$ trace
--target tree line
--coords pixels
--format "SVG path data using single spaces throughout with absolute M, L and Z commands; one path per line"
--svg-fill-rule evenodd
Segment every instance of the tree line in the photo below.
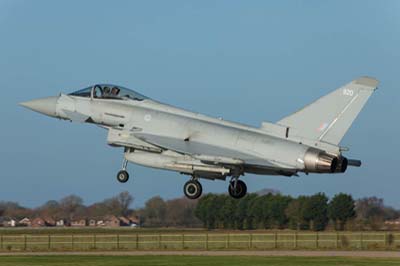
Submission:
M 209 229 L 224 229 L 245 230 L 270 229 L 314 230 L 319 231 L 327 229 L 344 230 L 373 230 L 388 229 L 383 222 L 400 218 L 400 211 L 385 205 L 383 200 L 376 197 L 369 197 L 356 200 L 350 195 L 342 193 L 335 195 L 331 200 L 323 193 L 318 193 L 314 195 L 294 197 L 283 195 L 278 191 L 266 189 L 237 200 L 230 197 L 226 194 L 206 194 L 196 202 L 185 198 L 164 201 L 161 197 L 157 196 L 148 200 L 143 208 L 134 212 L 141 217 L 142 225 L 146 227 L 203 227 Z
M 29 208 L 21 206 L 18 202 L 8 202 L 4 201 L 0 202 L 0 217 L 11 217 L 17 219 L 22 219 L 26 217 L 31 218 L 41 217 L 42 218 L 51 218 L 55 220 L 63 219 L 68 220 L 87 218 L 96 218 L 110 215 L 121 216 L 130 216 L 133 212 L 130 207 L 134 199 L 132 195 L 126 191 L 118 194 L 118 195 L 90 205 L 85 205 L 83 199 L 76 195 L 70 195 L 58 200 L 50 200 L 43 204 L 43 205 L 36 208 Z
M 119 217 L 133 217 L 138 218 L 142 227 L 187 227 L 191 228 L 196 227 L 198 228 L 202 226 L 201 221 L 193 214 L 198 201 L 192 201 L 185 198 L 174 199 L 165 201 L 161 197 L 157 196 L 150 199 L 146 202 L 144 207 L 136 209 L 131 208 L 135 198 L 129 192 L 125 191 L 99 202 L 88 205 L 85 205 L 83 199 L 76 195 L 70 195 L 58 200 L 49 200 L 44 204 L 36 208 L 29 208 L 21 206 L 18 202 L 14 202 L 0 201 L 0 217 L 6 217 L 20 220 L 24 218 L 35 218 L 37 217 L 58 220 L 62 219 L 68 221 L 80 219 L 97 219 L 112 215 Z
M 200 199 L 195 210 L 195 215 L 203 222 L 203 226 L 210 229 L 219 229 L 217 228 L 230 229 L 248 230 L 257 229 L 283 229 L 324 231 L 330 224 L 334 230 L 341 230 L 348 229 L 350 230 L 381 229 L 384 221 L 390 219 L 395 219 L 400 217 L 400 212 L 383 204 L 383 200 L 374 197 L 362 199 L 355 201 L 351 195 L 341 193 L 334 196 L 331 200 L 323 193 L 319 193 L 309 196 L 300 196 L 296 198 L 279 194 L 269 193 L 265 195 L 251 194 L 239 200 L 235 200 L 227 195 L 208 194 Z
M 384 228 L 384 221 L 398 219 L 400 215 L 400 211 L 385 205 L 383 200 L 375 197 L 371 197 L 354 200 L 351 195 L 341 193 L 330 199 L 323 193 L 307 196 L 292 197 L 273 190 L 266 190 L 251 194 L 239 200 L 234 199 L 224 194 L 208 194 L 195 201 L 184 198 L 165 200 L 158 196 L 149 199 L 142 208 L 131 209 L 134 198 L 129 192 L 122 192 L 112 197 L 86 206 L 82 198 L 73 194 L 58 200 L 51 200 L 36 208 L 26 208 L 15 202 L 0 202 L 0 217 L 10 217 L 18 219 L 36 217 L 68 220 L 85 218 L 87 219 L 103 217 L 110 215 L 130 217 L 139 217 L 141 227 L 150 227 L 157 228 L 162 227 L 224 229 L 250 230 L 255 229 L 278 229 L 311 230 L 321 231 L 327 228 L 339 230 L 378 230 Z
M 345 224 L 348 220 L 355 217 L 355 203 L 351 196 L 340 194 L 336 196 L 328 204 L 328 199 L 324 194 L 320 193 L 312 196 L 301 196 L 297 198 L 293 198 L 289 196 L 269 194 L 260 196 L 256 194 L 251 194 L 240 200 L 235 200 L 225 195 L 215 195 L 211 194 L 207 195 L 200 200 L 196 209 L 196 214 L 207 228 L 244 229 L 285 229 L 287 228 L 299 230 L 324 230 L 328 223 L 329 219 L 334 220 L 337 224 L 341 225 Z

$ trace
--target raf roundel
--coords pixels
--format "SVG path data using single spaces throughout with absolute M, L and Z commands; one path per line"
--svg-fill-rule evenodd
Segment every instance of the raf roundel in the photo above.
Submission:
M 152 117 L 150 114 L 146 114 L 144 117 L 144 121 L 149 122 L 151 121 Z

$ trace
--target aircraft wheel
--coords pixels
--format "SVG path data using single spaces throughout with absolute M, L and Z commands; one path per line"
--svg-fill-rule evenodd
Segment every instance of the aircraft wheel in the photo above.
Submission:
M 121 183 L 125 183 L 128 182 L 129 178 L 129 173 L 127 171 L 123 170 L 119 171 L 121 172 L 118 172 L 117 176 L 117 180 Z
M 198 181 L 194 180 L 190 180 L 192 181 L 188 181 L 184 186 L 184 193 L 187 198 L 194 200 L 194 199 L 198 199 L 202 194 L 202 188 L 201 184 Z
M 228 188 L 230 196 L 236 199 L 239 199 L 244 197 L 247 193 L 247 187 L 245 183 L 243 181 L 239 180 L 238 179 L 236 186 L 236 190 L 234 187 L 234 182 L 230 182 L 229 188 Z

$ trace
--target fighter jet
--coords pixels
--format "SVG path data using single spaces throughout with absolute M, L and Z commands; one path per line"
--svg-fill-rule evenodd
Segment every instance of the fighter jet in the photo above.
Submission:
M 105 84 L 94 85 L 72 93 L 51 97 L 32 100 L 19 104 L 32 110 L 51 117 L 76 122 L 94 124 L 109 131 L 107 139 L 109 145 L 124 148 L 124 157 L 121 170 L 117 175 L 117 180 L 122 183 L 128 182 L 129 177 L 127 166 L 128 162 L 154 168 L 175 171 L 188 176 L 189 180 L 184 186 L 184 194 L 191 199 L 198 199 L 203 194 L 199 179 L 222 180 L 230 179 L 228 190 L 232 197 L 238 199 L 244 197 L 247 192 L 247 186 L 240 178 L 246 174 L 292 176 L 296 176 L 300 173 L 333 174 L 346 172 L 348 166 L 361 167 L 361 161 L 348 159 L 342 154 L 349 149 L 340 146 L 340 142 L 373 92 L 377 89 L 378 80 L 368 77 L 361 77 L 323 97 L 313 103 L 275 123 L 263 122 L 260 127 L 255 127 L 211 117 L 182 109 L 154 100 L 132 90 L 117 85 Z

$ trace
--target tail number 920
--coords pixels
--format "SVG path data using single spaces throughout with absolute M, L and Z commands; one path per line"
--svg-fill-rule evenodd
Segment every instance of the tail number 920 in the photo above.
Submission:
M 350 89 L 343 89 L 343 95 L 352 97 L 354 95 L 354 91 Z

